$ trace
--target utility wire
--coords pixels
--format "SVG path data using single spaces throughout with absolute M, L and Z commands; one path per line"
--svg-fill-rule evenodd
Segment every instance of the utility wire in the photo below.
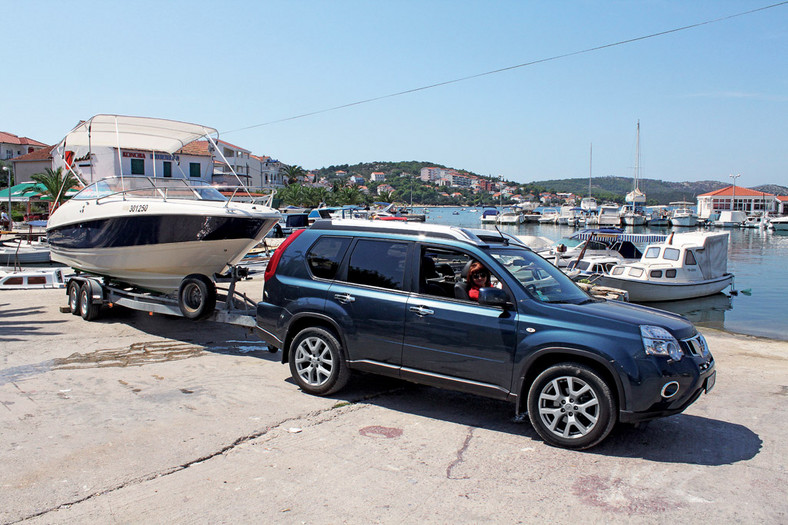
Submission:
M 788 0 L 774 4 L 718 18 L 642 36 L 572 52 L 510 66 L 424 86 L 388 94 L 298 115 L 223 132 L 221 134 L 227 134 L 289 121 L 347 108 L 364 104 L 448 85 L 538 64 L 557 60 L 641 41 L 720 22 L 783 6 L 788 4 Z

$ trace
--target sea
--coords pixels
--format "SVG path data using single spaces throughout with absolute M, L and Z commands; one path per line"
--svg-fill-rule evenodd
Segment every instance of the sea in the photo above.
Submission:
M 736 228 L 699 228 L 698 231 L 726 231 L 730 233 L 728 252 L 728 271 L 734 274 L 734 288 L 712 296 L 681 301 L 653 303 L 647 305 L 681 314 L 698 326 L 720 330 L 733 333 L 788 341 L 788 232 L 776 232 L 771 230 Z M 413 208 L 414 213 L 426 213 L 426 223 L 476 228 L 495 229 L 494 225 L 480 223 L 481 208 L 439 207 L 418 207 Z M 518 225 L 498 225 L 499 230 L 518 235 L 540 236 L 571 247 L 579 242 L 568 238 L 580 229 L 565 225 L 526 223 Z M 692 228 L 673 228 L 628 227 L 625 231 L 633 233 L 663 233 L 696 231 Z

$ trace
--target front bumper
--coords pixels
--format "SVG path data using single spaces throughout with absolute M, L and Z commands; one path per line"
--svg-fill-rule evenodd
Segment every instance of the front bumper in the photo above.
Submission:
M 633 388 L 632 397 L 628 409 L 619 411 L 619 421 L 627 423 L 640 422 L 681 413 L 701 396 L 712 388 L 716 380 L 716 370 L 713 358 L 710 354 L 707 358 L 685 357 L 678 362 L 649 360 L 648 365 L 642 365 L 640 370 L 647 369 Z M 665 396 L 666 385 L 668 395 L 676 385 L 678 389 L 673 396 Z

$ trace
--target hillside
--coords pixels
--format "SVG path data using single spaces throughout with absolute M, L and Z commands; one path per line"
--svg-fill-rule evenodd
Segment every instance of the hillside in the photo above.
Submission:
M 729 186 L 728 181 L 710 181 L 674 182 L 651 179 L 640 179 L 639 188 L 646 194 L 649 205 L 662 204 L 684 200 L 694 201 L 697 196 Z M 422 167 L 446 167 L 436 163 L 421 161 L 403 161 L 399 162 L 374 162 L 351 165 L 335 165 L 311 171 L 319 177 L 335 178 L 335 171 L 344 171 L 351 175 L 359 175 L 369 180 L 371 173 L 379 171 L 385 173 L 387 180 L 405 174 L 418 176 Z M 623 202 L 624 196 L 633 189 L 633 178 L 617 177 L 593 177 L 591 191 L 596 200 Z M 560 179 L 522 183 L 510 182 L 519 185 L 524 193 L 555 192 L 570 192 L 584 197 L 588 192 L 588 178 Z M 788 187 L 772 184 L 750 188 L 778 195 L 788 195 Z

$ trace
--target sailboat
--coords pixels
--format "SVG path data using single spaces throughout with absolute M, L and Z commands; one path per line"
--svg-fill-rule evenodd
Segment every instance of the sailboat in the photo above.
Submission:
M 598 204 L 595 198 L 592 197 L 591 191 L 592 169 L 592 164 L 593 146 L 591 143 L 589 161 L 589 177 L 588 196 L 581 199 L 580 207 L 589 215 L 586 219 L 586 224 L 598 224 L 598 216 L 596 215 L 598 211 Z
M 638 119 L 637 124 L 636 154 L 634 176 L 633 191 L 628 193 L 625 197 L 626 203 L 621 211 L 621 220 L 624 226 L 641 226 L 645 224 L 646 219 L 642 209 L 646 201 L 646 195 L 639 188 L 639 182 L 640 144 L 640 123 Z

